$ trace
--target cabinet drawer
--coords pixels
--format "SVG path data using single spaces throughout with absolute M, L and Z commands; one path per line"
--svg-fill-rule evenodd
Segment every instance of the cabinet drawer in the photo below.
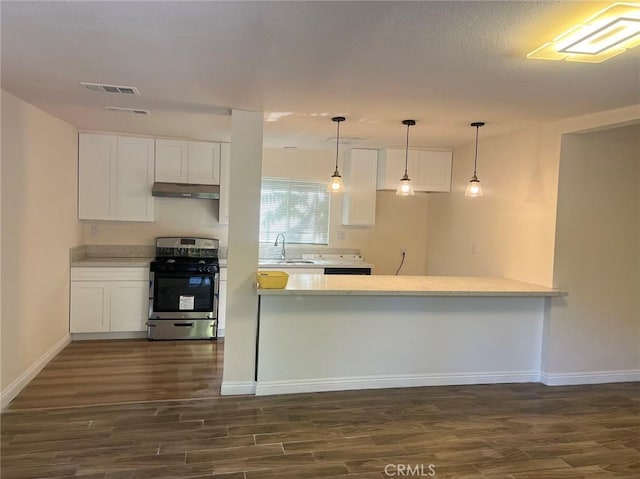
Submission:
M 149 272 L 148 268 L 136 267 L 76 267 L 71 269 L 71 281 L 133 281 L 148 280 L 149 276 Z

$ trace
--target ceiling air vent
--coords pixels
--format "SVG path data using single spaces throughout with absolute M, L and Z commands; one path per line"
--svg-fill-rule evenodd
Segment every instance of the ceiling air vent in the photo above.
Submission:
M 367 137 L 346 137 L 340 136 L 339 141 L 341 145 L 353 145 L 358 143 L 370 139 Z M 335 143 L 336 143 L 337 140 L 336 135 L 325 140 L 326 142 Z
M 113 93 L 123 94 L 128 95 L 140 95 L 138 89 L 134 87 L 101 84 L 93 83 L 81 82 L 81 84 L 86 90 L 94 92 Z
M 119 112 L 123 112 L 130 113 L 138 115 L 149 115 L 150 111 L 149 110 L 141 109 L 127 108 L 119 107 L 105 107 L 105 110 Z

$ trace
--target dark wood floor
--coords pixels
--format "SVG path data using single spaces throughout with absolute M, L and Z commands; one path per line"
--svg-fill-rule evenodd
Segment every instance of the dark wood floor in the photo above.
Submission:
M 77 341 L 70 344 L 57 356 L 46 367 L 11 403 L 10 409 L 77 406 L 179 399 L 210 398 L 220 396 L 223 358 L 223 340 L 205 341 L 149 341 L 145 339 L 111 341 Z
M 640 383 L 548 388 L 539 384 L 490 385 L 377 390 L 258 397 L 246 396 L 36 409 L 19 409 L 14 405 L 2 415 L 2 479 L 39 478 L 130 479 L 160 478 L 293 479 L 320 478 L 372 478 L 407 477 L 523 479 L 601 478 L 640 478 Z M 23 403 L 34 407 L 38 402 L 27 402 L 30 394 L 25 394 Z

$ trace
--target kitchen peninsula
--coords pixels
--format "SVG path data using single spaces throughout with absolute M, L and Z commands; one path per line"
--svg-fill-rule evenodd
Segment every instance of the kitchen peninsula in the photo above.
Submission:
M 537 382 L 540 374 L 544 308 L 550 297 L 565 295 L 562 291 L 502 278 L 472 277 L 351 276 L 311 275 L 292 275 L 285 289 L 257 289 L 260 301 L 256 391 L 257 395 L 318 391 L 434 385 L 515 382 Z

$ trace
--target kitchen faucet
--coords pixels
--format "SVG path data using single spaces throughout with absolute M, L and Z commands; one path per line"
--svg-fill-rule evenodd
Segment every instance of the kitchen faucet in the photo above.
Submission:
M 278 245 L 278 240 L 281 236 L 282 238 L 282 249 L 280 255 L 282 260 L 285 260 L 286 258 L 285 241 L 285 237 L 284 233 L 278 233 L 275 240 L 274 245 L 276 248 Z

